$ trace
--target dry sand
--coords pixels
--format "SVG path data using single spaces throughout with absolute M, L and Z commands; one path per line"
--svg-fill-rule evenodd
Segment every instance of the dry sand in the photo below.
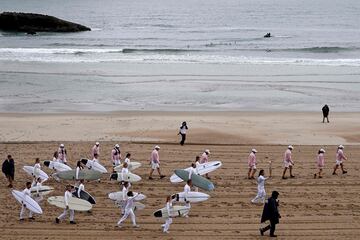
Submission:
M 96 197 L 97 203 L 94 207 L 92 213 L 75 213 L 75 220 L 79 223 L 75 226 L 68 223 L 55 224 L 54 220 L 63 210 L 50 205 L 45 200 L 41 203 L 45 214 L 36 217 L 36 222 L 18 222 L 20 206 L 11 195 L 4 177 L 0 177 L 0 213 L 1 239 L 21 239 L 26 238 L 49 239 L 119 239 L 132 237 L 142 239 L 263 239 L 268 237 L 260 237 L 258 231 L 262 205 L 251 205 L 250 201 L 256 194 L 257 185 L 255 181 L 245 179 L 247 171 L 247 157 L 251 148 L 255 147 L 258 151 L 258 169 L 265 168 L 268 175 L 268 160 L 273 161 L 273 177 L 266 182 L 266 190 L 269 195 L 274 189 L 280 192 L 280 212 L 282 216 L 276 232 L 280 239 L 357 239 L 360 234 L 360 209 L 358 176 L 360 155 L 358 134 L 357 113 L 333 114 L 330 124 L 320 124 L 321 117 L 314 113 L 268 113 L 267 118 L 259 118 L 259 113 L 167 113 L 161 117 L 152 113 L 131 113 L 106 115 L 67 114 L 63 116 L 53 115 L 0 115 L 1 136 L 0 155 L 3 159 L 8 154 L 12 154 L 16 162 L 15 189 L 23 189 L 25 181 L 32 179 L 21 169 L 23 165 L 33 165 L 34 158 L 49 159 L 63 139 L 69 153 L 70 165 L 74 166 L 77 159 L 88 156 L 95 140 L 101 139 L 101 156 L 100 161 L 109 167 L 110 150 L 115 142 L 106 140 L 121 140 L 123 136 L 134 142 L 120 141 L 123 152 L 130 151 L 133 155 L 133 160 L 142 162 L 143 166 L 134 172 L 144 178 L 141 182 L 133 185 L 132 190 L 142 192 L 147 195 L 145 210 L 136 212 L 139 229 L 132 229 L 128 219 L 121 230 L 114 227 L 120 216 L 119 211 L 106 194 L 119 189 L 116 182 L 107 180 L 109 175 L 105 175 L 101 183 L 93 182 L 85 184 L 86 190 Z M 208 201 L 192 205 L 192 209 L 189 218 L 176 218 L 170 228 L 170 234 L 164 235 L 161 231 L 162 220 L 154 218 L 152 214 L 155 210 L 164 206 L 166 194 L 182 191 L 184 184 L 171 184 L 168 178 L 175 169 L 185 167 L 207 147 L 212 152 L 210 160 L 222 160 L 223 167 L 210 174 L 216 187 Z M 149 168 L 147 164 L 152 147 L 162 141 L 160 153 L 162 170 L 168 177 L 162 180 L 147 181 Z M 295 162 L 295 179 L 281 180 L 282 156 L 287 146 L 275 144 L 296 144 L 293 155 Z M 336 148 L 339 143 L 345 144 L 345 152 L 349 159 L 345 164 L 349 174 L 335 176 L 331 175 Z M 320 146 L 326 148 L 326 166 L 323 179 L 313 179 L 316 153 Z M 188 117 L 191 129 L 189 133 L 189 143 L 182 147 L 177 142 L 176 130 L 183 117 Z M 66 182 L 58 183 L 51 179 L 46 184 L 57 188 L 51 195 L 63 195 Z M 45 172 L 52 172 L 44 166 Z

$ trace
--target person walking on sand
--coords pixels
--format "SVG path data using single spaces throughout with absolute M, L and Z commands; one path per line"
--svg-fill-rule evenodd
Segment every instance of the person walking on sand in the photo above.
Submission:
M 264 206 L 262 215 L 261 219 L 261 223 L 265 223 L 264 222 L 269 220 L 270 224 L 264 228 L 260 228 L 260 234 L 263 236 L 266 231 L 270 229 L 270 237 L 276 237 L 278 236 L 274 234 L 275 232 L 276 224 L 278 224 L 281 217 L 279 213 L 278 208 L 279 204 L 277 199 L 279 195 L 278 191 L 273 191 L 271 196 L 267 201 Z
M 98 142 L 97 141 L 93 147 L 92 146 L 91 154 L 92 158 L 95 158 L 95 154 L 97 155 L 97 159 L 100 155 L 100 143 Z
M 337 150 L 336 157 L 336 163 L 334 167 L 333 175 L 334 175 L 338 174 L 336 172 L 340 165 L 343 174 L 345 174 L 348 172 L 344 170 L 343 161 L 343 160 L 347 160 L 347 157 L 345 156 L 343 151 L 344 147 L 343 145 L 339 145 Z
M 92 161 L 95 162 L 99 163 L 98 156 L 98 155 L 99 154 L 95 153 Z
M 60 163 L 67 164 L 67 152 L 65 148 L 64 144 L 60 144 L 58 151 L 58 158 Z
M 255 179 L 254 176 L 254 175 L 256 171 L 256 163 L 257 165 L 256 156 L 257 151 L 256 149 L 252 149 L 251 152 L 248 157 L 248 168 L 249 166 L 248 175 L 248 179 Z
M 172 208 L 172 202 L 176 199 L 173 199 L 172 201 L 171 196 L 167 196 L 166 203 L 166 208 L 168 215 L 168 216 L 165 221 L 165 224 L 161 225 L 163 229 L 164 234 L 165 233 L 169 233 L 169 231 L 168 231 L 172 222 L 171 212 Z
M 317 178 L 322 178 L 322 171 L 324 167 L 325 159 L 324 155 L 325 151 L 325 150 L 321 148 L 318 152 L 317 161 L 317 167 L 319 171 L 319 172 L 314 174 L 314 178 L 319 177 Z
M 77 165 L 75 171 L 75 181 L 76 181 L 75 185 L 78 185 L 79 183 L 80 178 L 79 173 L 80 175 L 81 170 L 83 170 L 83 165 L 82 167 L 81 161 L 77 161 Z
M 158 171 L 160 178 L 161 179 L 165 177 L 166 176 L 161 174 L 160 165 L 159 153 L 160 147 L 157 145 L 156 145 L 153 150 L 151 154 L 150 159 L 151 170 L 149 175 L 149 179 L 152 180 L 153 180 L 152 175 L 155 169 Z
M 41 159 L 37 158 L 36 157 L 34 166 L 33 171 L 34 183 L 36 183 L 38 178 L 39 178 L 41 167 L 40 160 Z
M 262 168 L 259 172 L 259 175 L 257 180 L 258 184 L 258 189 L 257 196 L 253 199 L 250 201 L 253 203 L 257 203 L 260 199 L 263 204 L 265 201 L 266 196 L 265 185 L 265 180 L 268 179 L 264 177 L 264 171 Z
M 130 157 L 131 159 L 131 154 L 129 153 L 127 153 L 125 158 L 124 163 L 127 163 L 129 165 L 131 161 Z
M 22 207 L 20 213 L 20 219 L 18 220 L 23 221 L 24 221 L 24 215 L 26 211 L 26 205 L 24 201 L 25 201 L 26 196 L 32 197 L 31 196 L 31 192 L 30 190 L 31 186 L 31 182 L 27 182 L 26 184 L 26 188 L 22 191 L 23 196 L 22 197 Z M 29 211 L 29 218 L 30 220 L 34 220 L 34 217 L 33 219 L 32 214 L 30 210 Z
M 117 201 L 119 205 L 121 210 L 121 214 L 124 215 L 125 213 L 125 206 L 127 198 L 127 193 L 129 192 L 131 185 L 129 182 L 123 182 L 125 181 L 121 182 L 122 188 L 122 199 L 119 201 Z
M 43 197 L 41 193 L 39 191 L 42 185 L 42 181 L 40 177 L 38 178 L 37 179 L 35 183 L 33 183 L 32 188 L 35 188 L 36 190 L 37 191 L 33 194 L 34 196 L 34 198 L 33 198 L 40 206 L 40 203 L 43 199 Z M 34 220 L 35 218 L 34 219 L 33 214 L 30 210 L 29 216 L 29 220 L 30 219 Z
M 294 178 L 295 177 L 292 173 L 292 171 L 294 163 L 292 159 L 292 154 L 293 146 L 291 145 L 290 144 L 284 154 L 284 169 L 282 177 L 282 179 L 286 179 L 285 175 L 288 168 L 290 173 L 290 178 Z
M 327 123 L 329 123 L 329 117 L 328 119 L 329 111 L 330 111 L 328 106 L 329 105 L 325 104 L 322 109 L 323 117 L 323 123 L 325 122 L 325 118 L 327 119 Z
M 181 135 L 181 139 L 180 144 L 181 145 L 183 146 L 185 142 L 186 138 L 186 133 L 188 129 L 188 127 L 186 121 L 184 121 L 180 127 L 178 135 Z
M 64 220 L 69 213 L 70 217 L 70 224 L 76 224 L 76 222 L 74 220 L 74 210 L 70 209 L 69 208 L 69 200 L 70 200 L 72 196 L 73 186 L 69 185 L 67 185 L 66 188 L 66 190 L 64 194 L 64 202 L 66 207 L 65 207 L 64 211 L 60 216 L 55 219 L 55 221 L 57 224 L 61 222 L 60 221 Z
M 208 149 L 206 149 L 203 153 L 200 158 L 199 163 L 202 164 L 209 162 L 209 160 L 210 150 Z M 208 174 L 207 172 L 205 175 L 207 179 L 211 179 L 209 175 Z
M 135 194 L 131 191 L 130 190 L 127 194 L 127 197 L 125 205 L 125 212 L 121 219 L 119 220 L 117 224 L 120 229 L 123 226 L 121 225 L 130 215 L 131 219 L 132 223 L 133 223 L 133 227 L 137 228 L 140 226 L 136 224 L 136 218 L 133 209 L 134 204 L 134 200 L 139 193 Z
M 116 144 L 112 150 L 111 153 L 111 158 L 113 167 L 115 167 L 121 164 L 121 153 L 119 144 Z
M 58 155 L 59 157 L 58 151 L 55 151 L 53 155 L 53 157 L 52 161 L 55 162 L 59 162 Z
M 7 159 L 5 159 L 2 165 L 2 171 L 8 180 L 9 184 L 8 187 L 11 188 L 13 187 L 14 176 L 15 170 L 15 164 L 13 159 L 11 155 L 9 155 L 8 154 Z
M 192 184 L 192 180 L 190 179 L 189 178 L 185 186 L 184 187 L 184 194 L 185 206 L 189 208 L 189 212 L 190 211 L 191 205 L 189 199 L 187 199 L 188 196 L 191 191 Z M 183 215 L 187 218 L 189 217 L 187 212 L 187 214 Z

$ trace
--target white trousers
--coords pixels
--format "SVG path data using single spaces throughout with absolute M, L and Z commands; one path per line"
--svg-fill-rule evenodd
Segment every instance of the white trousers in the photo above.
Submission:
M 68 209 L 70 210 L 66 210 L 66 208 L 63 213 L 58 217 L 58 219 L 63 220 L 65 219 L 69 211 L 70 217 L 70 221 L 73 221 L 74 219 L 74 210 Z
M 250 201 L 254 203 L 259 201 L 260 199 L 263 204 L 265 202 L 266 194 L 265 189 L 258 189 L 258 191 L 257 196 L 253 199 Z
M 117 224 L 119 225 L 127 219 L 130 214 L 131 220 L 134 226 L 136 225 L 136 221 L 134 211 L 133 213 L 133 209 L 125 209 L 125 213 L 122 217 L 118 222 Z
M 163 232 L 164 230 L 164 232 L 168 231 L 169 228 L 171 223 L 172 223 L 172 218 L 167 218 L 164 225 L 163 224 L 164 228 Z
M 20 219 L 24 219 L 25 211 L 26 213 L 27 209 L 23 204 L 20 212 Z M 31 218 L 32 216 L 32 212 L 29 210 L 28 209 L 29 213 L 29 217 Z

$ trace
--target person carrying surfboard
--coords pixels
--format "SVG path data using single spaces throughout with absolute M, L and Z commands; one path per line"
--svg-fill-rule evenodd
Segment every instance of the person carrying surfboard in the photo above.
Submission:
M 290 172 L 290 178 L 294 178 L 295 177 L 292 173 L 292 171 L 294 163 L 292 159 L 292 154 L 293 146 L 291 145 L 290 144 L 284 154 L 284 169 L 282 177 L 282 179 L 286 179 L 285 175 L 287 170 L 288 168 Z
M 121 214 L 124 215 L 125 213 L 125 206 L 127 198 L 127 193 L 128 193 L 131 186 L 132 185 L 128 182 L 121 181 L 123 182 L 121 182 L 122 188 L 122 199 L 119 201 L 118 202 L 121 210 Z
M 75 177 L 76 185 L 80 184 L 79 183 L 80 178 L 79 177 L 80 172 L 83 168 L 82 163 L 81 165 L 81 161 L 77 161 L 77 164 L 75 172 Z
M 252 149 L 251 152 L 248 157 L 248 168 L 249 166 L 248 175 L 248 179 L 255 179 L 254 176 L 254 175 L 256 171 L 256 163 L 257 165 L 256 156 L 257 151 L 256 149 Z
M 316 164 L 319 171 L 319 172 L 314 174 L 314 178 L 319 177 L 317 178 L 322 178 L 322 171 L 324 167 L 325 159 L 325 155 L 324 157 L 325 150 L 321 148 L 318 152 L 318 154 Z
M 15 166 L 14 161 L 11 155 L 9 155 L 8 154 L 7 159 L 5 159 L 2 165 L 2 171 L 5 175 L 8 180 L 9 184 L 8 187 L 11 188 L 13 187 L 14 176 L 15 170 Z
M 347 172 L 345 169 L 344 171 L 343 160 L 347 160 L 347 157 L 345 156 L 343 151 L 344 147 L 343 145 L 339 145 L 337 149 L 336 156 L 336 163 L 334 167 L 334 170 L 332 174 L 335 175 L 336 175 L 336 172 L 340 165 L 343 174 L 346 174 Z
M 24 203 L 26 196 L 32 197 L 31 196 L 31 192 L 30 190 L 31 186 L 31 182 L 26 182 L 26 187 L 22 192 L 23 196 L 22 207 L 20 213 L 20 219 L 18 220 L 23 221 L 24 221 L 24 215 L 26 211 L 26 204 Z M 29 220 L 34 220 L 34 217 L 33 219 L 32 214 L 30 210 L 29 211 Z
M 97 154 L 96 160 L 100 155 L 100 143 L 98 142 L 96 142 L 91 151 L 91 154 L 92 158 L 95 158 L 95 154 Z
M 55 219 L 55 221 L 57 224 L 61 221 L 65 219 L 68 213 L 69 213 L 70 217 L 70 224 L 76 224 L 76 222 L 74 220 L 74 210 L 70 209 L 69 208 L 69 201 L 72 196 L 72 192 L 74 188 L 73 186 L 69 185 L 67 185 L 66 188 L 66 190 L 64 194 L 64 201 L 66 208 L 65 208 L 63 213 Z
M 36 188 L 36 193 L 33 194 L 34 198 L 33 198 L 38 204 L 43 200 L 43 196 L 42 195 L 39 191 L 42 185 L 42 181 L 40 177 L 39 176 L 36 180 L 35 184 L 32 185 L 32 188 Z M 29 220 L 30 219 L 34 220 L 33 214 L 30 210 L 29 216 Z
M 149 179 L 152 180 L 154 180 L 153 179 L 152 175 L 155 169 L 157 170 L 161 180 L 163 178 L 166 176 L 161 174 L 160 165 L 159 153 L 160 147 L 157 145 L 156 145 L 153 150 L 151 154 L 150 159 L 151 170 L 149 175 Z
M 172 222 L 174 221 L 172 221 L 171 212 L 172 206 L 172 202 L 176 200 L 175 199 L 171 199 L 171 195 L 167 196 L 166 203 L 166 208 L 168 215 L 168 216 L 165 221 L 165 222 L 166 223 L 161 225 L 163 229 L 164 234 L 165 233 L 169 233 L 169 231 L 168 231 Z
M 125 158 L 124 163 L 127 163 L 129 165 L 131 161 L 130 159 L 131 157 L 131 153 L 127 153 Z
M 132 223 L 133 223 L 133 227 L 137 228 L 140 227 L 140 226 L 136 224 L 136 218 L 133 209 L 134 203 L 134 199 L 140 194 L 138 193 L 134 195 L 132 191 L 130 191 L 127 193 L 127 197 L 125 205 L 125 212 L 121 219 L 119 220 L 117 224 L 120 229 L 122 226 L 121 224 L 127 219 L 129 215 L 130 215 Z
M 38 178 L 39 178 L 40 171 L 41 169 L 40 160 L 41 159 L 37 158 L 36 157 L 34 166 L 33 171 L 34 183 L 36 183 Z
M 111 153 L 111 158 L 113 167 L 115 167 L 121 164 L 121 153 L 119 144 L 116 144 L 112 150 Z
M 64 144 L 60 144 L 58 151 L 58 156 L 59 162 L 64 163 L 62 164 L 67 164 L 67 152 L 65 148 Z
M 98 155 L 96 152 L 93 157 L 93 160 L 91 161 L 99 163 L 98 156 Z
M 257 194 L 255 198 L 250 201 L 253 203 L 259 202 L 257 201 L 260 200 L 263 204 L 265 201 L 266 196 L 265 187 L 265 180 L 268 179 L 264 177 L 264 171 L 262 168 L 259 172 L 259 175 L 257 180 L 258 184 L 258 190 Z
M 206 163 L 209 161 L 209 157 L 210 153 L 209 149 L 206 149 L 202 155 L 201 155 L 199 163 L 201 164 Z M 207 172 L 205 175 L 207 179 L 211 179 L 208 174 Z
M 187 197 L 188 195 L 190 191 L 191 193 L 192 181 L 190 178 L 187 182 L 187 183 L 184 187 L 184 192 L 185 206 L 189 208 L 189 211 L 190 211 L 191 206 L 190 201 L 187 200 Z M 183 216 L 187 218 L 190 216 L 188 216 L 189 212 Z

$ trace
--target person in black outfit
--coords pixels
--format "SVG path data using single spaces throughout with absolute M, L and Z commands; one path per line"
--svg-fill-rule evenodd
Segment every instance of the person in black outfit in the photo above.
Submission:
M 270 229 L 270 237 L 276 237 L 275 233 L 274 235 L 275 230 L 275 226 L 279 223 L 279 218 L 281 218 L 281 217 L 278 211 L 278 201 L 277 199 L 279 194 L 277 191 L 273 191 L 271 196 L 267 201 L 264 206 L 264 207 L 261 219 L 261 223 L 262 223 L 268 220 L 270 221 L 270 224 L 264 228 L 260 228 L 260 234 L 263 236 L 266 231 Z
M 2 171 L 5 175 L 9 182 L 9 183 L 8 187 L 11 188 L 13 187 L 13 183 L 15 170 L 15 166 L 14 161 L 11 155 L 8 155 L 6 160 L 3 162 L 2 167 Z
M 183 125 L 180 127 L 178 135 L 180 134 L 182 138 L 180 142 L 180 146 L 181 145 L 183 146 L 185 142 L 186 138 L 186 133 L 188 129 L 187 124 L 185 121 L 181 124 Z
M 323 124 L 325 120 L 326 117 L 328 124 L 329 122 L 328 116 L 329 112 L 329 108 L 327 104 L 325 104 L 322 109 L 323 117 Z

